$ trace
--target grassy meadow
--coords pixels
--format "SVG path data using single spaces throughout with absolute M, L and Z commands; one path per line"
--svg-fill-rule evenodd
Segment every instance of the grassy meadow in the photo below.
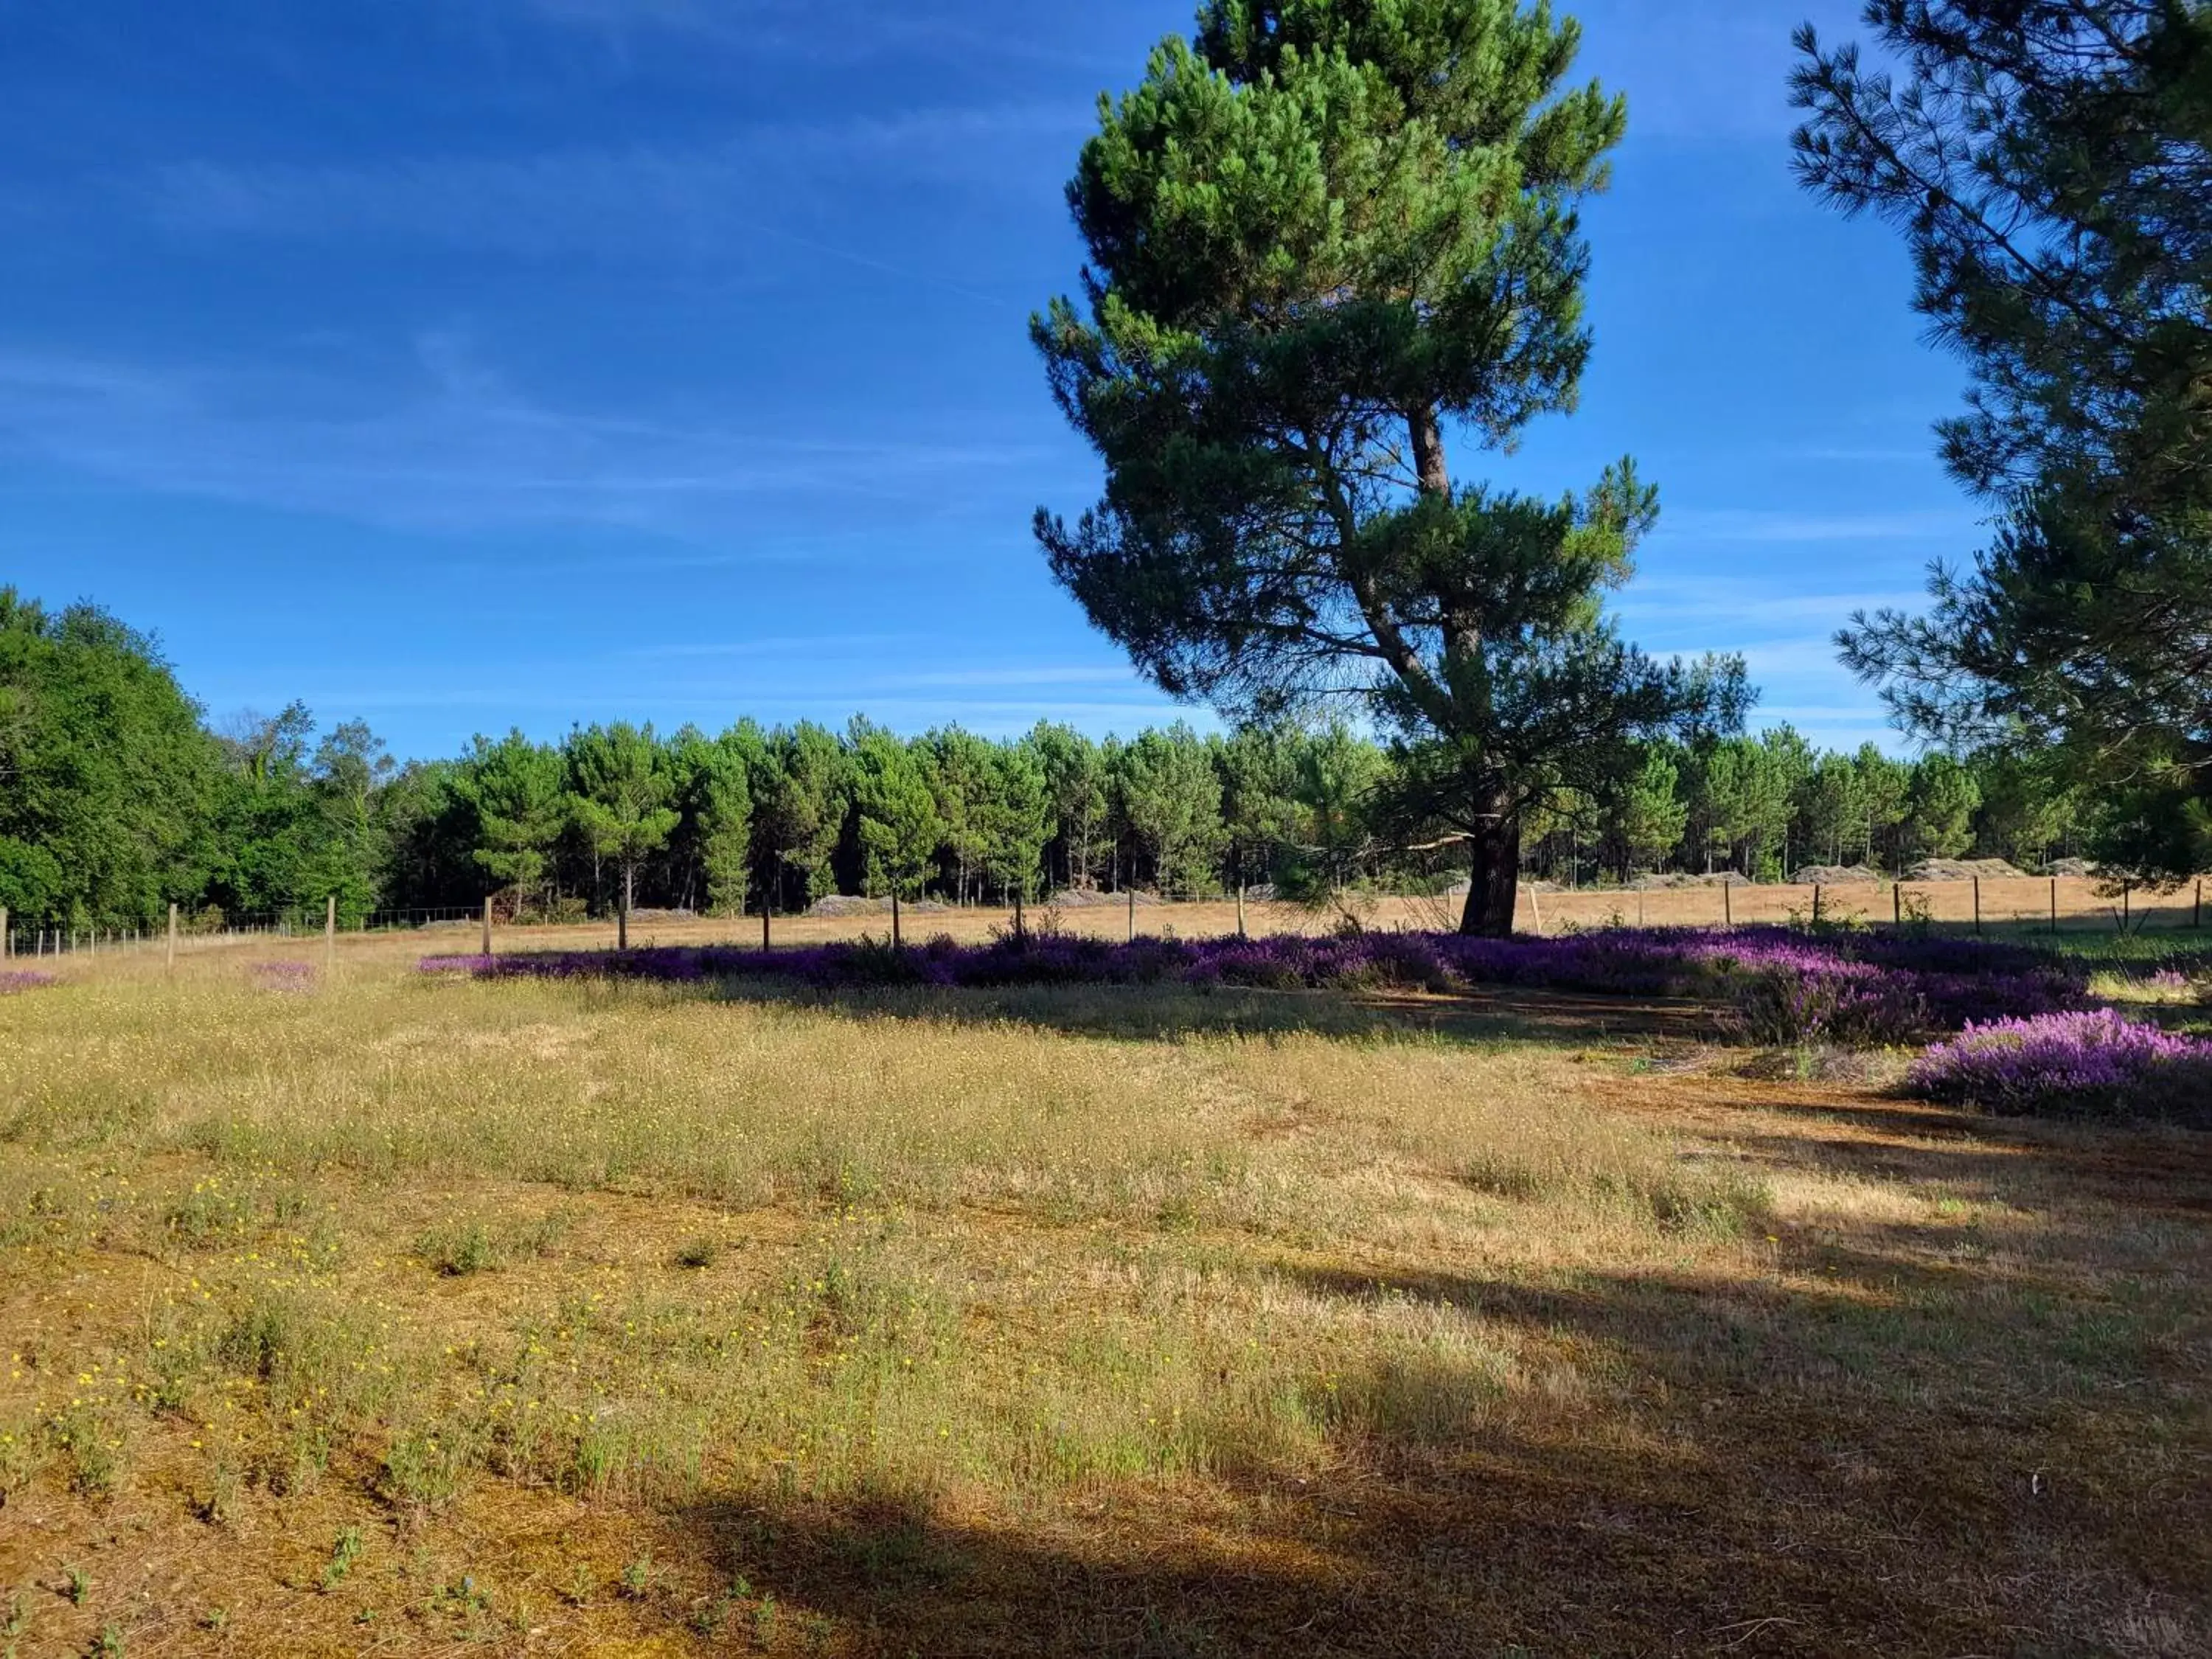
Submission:
M 0 1652 L 770 1654 L 2202 1654 L 2212 1644 L 2212 1149 L 2201 1135 L 1992 1121 L 1889 1099 L 1880 1056 L 1840 1069 L 1712 1043 L 1703 1010 L 1532 994 L 1462 1000 L 1131 988 L 823 998 L 774 988 L 438 980 L 411 970 L 419 940 L 244 945 L 67 961 L 63 983 L 0 1000 Z M 318 964 L 306 983 L 261 965 L 285 953 Z

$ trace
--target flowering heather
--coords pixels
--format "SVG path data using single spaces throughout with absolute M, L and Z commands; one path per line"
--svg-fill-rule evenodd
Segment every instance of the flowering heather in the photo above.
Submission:
M 57 982 L 56 975 L 33 970 L 12 970 L 0 973 L 0 994 L 9 994 L 52 985 Z
M 1542 939 L 1486 939 L 1445 933 L 1395 933 L 1341 937 L 1110 941 L 1060 934 L 965 946 L 943 938 L 906 951 L 872 942 L 830 944 L 770 952 L 732 946 L 662 947 L 615 956 L 598 951 L 424 958 L 423 971 L 546 977 L 617 976 L 678 983 L 738 976 L 777 976 L 831 990 L 886 985 L 967 987 L 1170 981 L 1282 989 L 1406 988 L 1444 992 L 1490 984 L 1723 1002 L 1741 1034 L 1759 1042 L 1904 1042 L 1932 1030 L 1956 1030 L 1977 1018 L 2060 1012 L 2086 1006 L 2086 980 L 2077 968 L 2030 950 L 1969 941 L 1843 934 L 1814 937 L 1770 927 L 1723 934 L 1669 930 L 1620 930 Z
M 252 973 L 255 984 L 262 989 L 283 992 L 303 992 L 313 988 L 316 969 L 312 963 L 295 960 L 277 960 L 255 964 Z
M 2126 1019 L 2109 1009 L 2002 1020 L 1969 1026 L 1960 1036 L 1931 1048 L 1912 1066 L 1905 1087 L 1923 1098 L 1980 1107 L 2007 1115 L 2062 1113 L 2160 1116 L 2212 1126 L 2212 1042 Z

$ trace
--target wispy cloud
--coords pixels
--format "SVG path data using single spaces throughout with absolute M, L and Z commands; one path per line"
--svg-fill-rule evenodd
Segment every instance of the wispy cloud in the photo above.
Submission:
M 1952 539 L 1976 535 L 1982 521 L 1971 508 L 1963 507 L 1880 513 L 1802 513 L 1733 509 L 1680 510 L 1665 515 L 1655 537 L 1672 542 L 1804 544 Z
M 604 416 L 549 406 L 511 388 L 449 338 L 423 341 L 415 374 L 402 389 L 374 398 L 352 386 L 225 374 L 149 369 L 89 359 L 0 350 L 0 450 L 140 489 L 214 497 L 409 529 L 454 530 L 555 524 L 680 532 L 730 528 L 745 502 L 830 494 L 944 512 L 981 479 L 1035 463 L 1042 452 L 1027 447 L 844 438 Z
M 1781 703 L 1762 706 L 1759 712 L 1764 720 L 1772 722 L 1784 721 L 1804 726 L 1846 726 L 1855 727 L 1880 723 L 1879 706 L 1868 702 L 1864 703 Z
M 1825 677 L 1847 678 L 1837 665 L 1835 648 L 1831 635 L 1821 633 L 1747 641 L 1714 642 L 1710 648 L 1742 654 L 1755 681 L 1779 673 L 1792 678 L 1811 672 Z
M 873 648 L 887 645 L 908 643 L 927 636 L 897 633 L 873 633 L 769 637 L 712 643 L 667 643 L 635 648 L 623 653 L 629 658 L 650 660 L 701 659 L 724 659 L 807 653 Z
M 601 29 L 660 28 L 684 33 L 715 33 L 740 30 L 749 21 L 783 9 L 770 0 L 520 0 L 518 9 L 547 21 Z
M 558 731 L 585 710 L 590 718 L 650 720 L 666 729 L 690 720 L 713 729 L 747 715 L 770 722 L 804 718 L 837 727 L 856 713 L 911 732 L 952 724 L 986 737 L 1018 736 L 1042 719 L 1071 723 L 1097 733 L 1115 730 L 1127 736 L 1144 727 L 1183 719 L 1202 731 L 1218 728 L 1219 720 L 1206 708 L 1176 704 L 1166 697 L 1050 702 L 887 696 L 860 689 L 795 694 L 784 688 L 702 688 L 618 682 L 564 684 L 559 691 L 518 690 L 513 684 L 422 684 L 418 675 L 406 686 L 340 682 L 291 690 L 317 710 L 365 716 L 422 711 L 463 714 L 482 726 L 498 726 L 519 717 L 546 732 Z M 215 701 L 251 702 L 259 692 L 217 684 Z
M 829 183 L 998 191 L 1022 174 L 1008 158 L 1048 154 L 1057 161 L 1088 116 L 1066 106 L 1024 105 L 922 111 L 829 124 L 759 126 L 710 145 L 571 148 L 514 155 L 445 155 L 356 164 L 180 162 L 160 168 L 134 191 L 155 221 L 174 231 L 204 234 L 429 242 L 467 252 L 526 258 L 583 256 L 607 264 L 677 258 L 726 263 L 767 258 L 763 244 L 781 244 L 910 279 L 976 293 L 924 263 L 826 240 L 790 226 L 810 223 Z
M 688 47 L 702 44 L 729 52 L 847 63 L 892 52 L 934 50 L 972 58 L 1053 64 L 1102 72 L 1118 66 L 1103 55 L 1062 45 L 1043 27 L 1056 19 L 1049 8 L 1012 7 L 978 21 L 975 0 L 902 0 L 890 5 L 879 0 L 513 0 L 515 11 L 544 24 L 589 32 L 625 54 L 654 36 L 670 36 Z
M 1024 687 L 1094 684 L 1141 684 L 1133 669 L 1127 665 L 1070 665 L 1027 667 L 988 668 L 927 672 L 894 678 L 875 682 L 886 689 Z
M 1893 588 L 1777 592 L 1767 581 L 1662 576 L 1639 579 L 1623 593 L 1618 606 L 1623 617 L 1635 622 L 1665 624 L 1688 623 L 1707 629 L 1720 625 L 1752 630 L 1806 623 L 1841 623 L 1856 611 L 1911 605 L 1922 597 L 1917 591 Z
M 1940 463 L 1932 441 L 1915 447 L 1903 445 L 1882 446 L 1818 445 L 1796 447 L 1787 452 L 1790 458 L 1817 462 L 1855 465 L 1936 466 Z

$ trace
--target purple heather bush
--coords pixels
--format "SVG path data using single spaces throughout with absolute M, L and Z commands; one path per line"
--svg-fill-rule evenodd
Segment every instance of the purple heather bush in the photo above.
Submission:
M 253 982 L 261 989 L 284 992 L 304 992 L 314 988 L 315 968 L 312 963 L 295 960 L 278 960 L 257 963 L 252 969 Z
M 1957 1037 L 1930 1048 L 1912 1066 L 1905 1086 L 1920 1097 L 2008 1115 L 2087 1115 L 2152 1117 L 2212 1127 L 2212 1042 L 2123 1018 L 2112 1010 L 2104 1009 L 2003 1019 L 1969 1026 Z
M 632 951 L 426 957 L 423 970 L 490 976 L 620 977 L 680 983 L 732 977 L 779 977 L 830 990 L 889 986 L 964 988 L 1178 982 L 1201 988 L 1407 989 L 1447 992 L 1486 984 L 1720 1002 L 1742 1036 L 1761 1042 L 1893 1043 L 1985 1018 L 2063 1012 L 2087 1006 L 2087 976 L 2076 967 L 2032 951 L 1980 942 L 1858 934 L 1810 936 L 1774 927 L 1720 934 L 1672 930 L 1613 930 L 1541 939 L 1487 939 L 1440 933 L 1394 933 L 1322 938 L 1107 940 L 1053 933 L 964 946 L 943 937 L 905 950 L 867 939 L 767 952 L 732 946 L 664 947 Z
M 0 973 L 0 994 L 10 994 L 52 985 L 58 982 L 56 975 L 33 970 L 12 970 Z

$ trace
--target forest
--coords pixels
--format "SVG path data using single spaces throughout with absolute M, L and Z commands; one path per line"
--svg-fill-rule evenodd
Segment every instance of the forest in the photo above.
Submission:
M 304 705 L 211 725 L 148 635 L 90 604 L 55 610 L 0 589 L 0 901 L 19 926 L 131 927 L 153 922 L 174 902 L 204 925 L 321 914 L 330 897 L 350 926 L 378 912 L 496 903 L 517 920 L 606 915 L 621 904 L 720 914 L 799 911 L 833 893 L 994 904 L 1085 888 L 1202 896 L 1252 885 L 1310 900 L 1353 885 L 1430 891 L 1464 877 L 1462 842 L 1441 823 L 1410 823 L 1383 813 L 1403 753 L 1345 724 L 1254 724 L 1201 734 L 1182 722 L 1103 741 L 1043 720 L 1019 738 L 992 740 L 953 726 L 904 737 L 857 716 L 843 729 L 738 720 L 723 731 L 580 723 L 559 743 L 480 736 L 459 757 L 398 762 L 361 720 L 320 727 Z M 1569 885 L 1624 883 L 1646 873 L 1722 872 L 1776 881 L 1808 865 L 1865 865 L 1894 874 L 1928 857 L 1994 856 L 2028 868 L 2095 850 L 2126 827 L 2016 753 L 1825 752 L 1781 725 L 1758 734 L 1646 742 L 1602 788 L 1559 790 L 1527 824 L 1522 876 Z

